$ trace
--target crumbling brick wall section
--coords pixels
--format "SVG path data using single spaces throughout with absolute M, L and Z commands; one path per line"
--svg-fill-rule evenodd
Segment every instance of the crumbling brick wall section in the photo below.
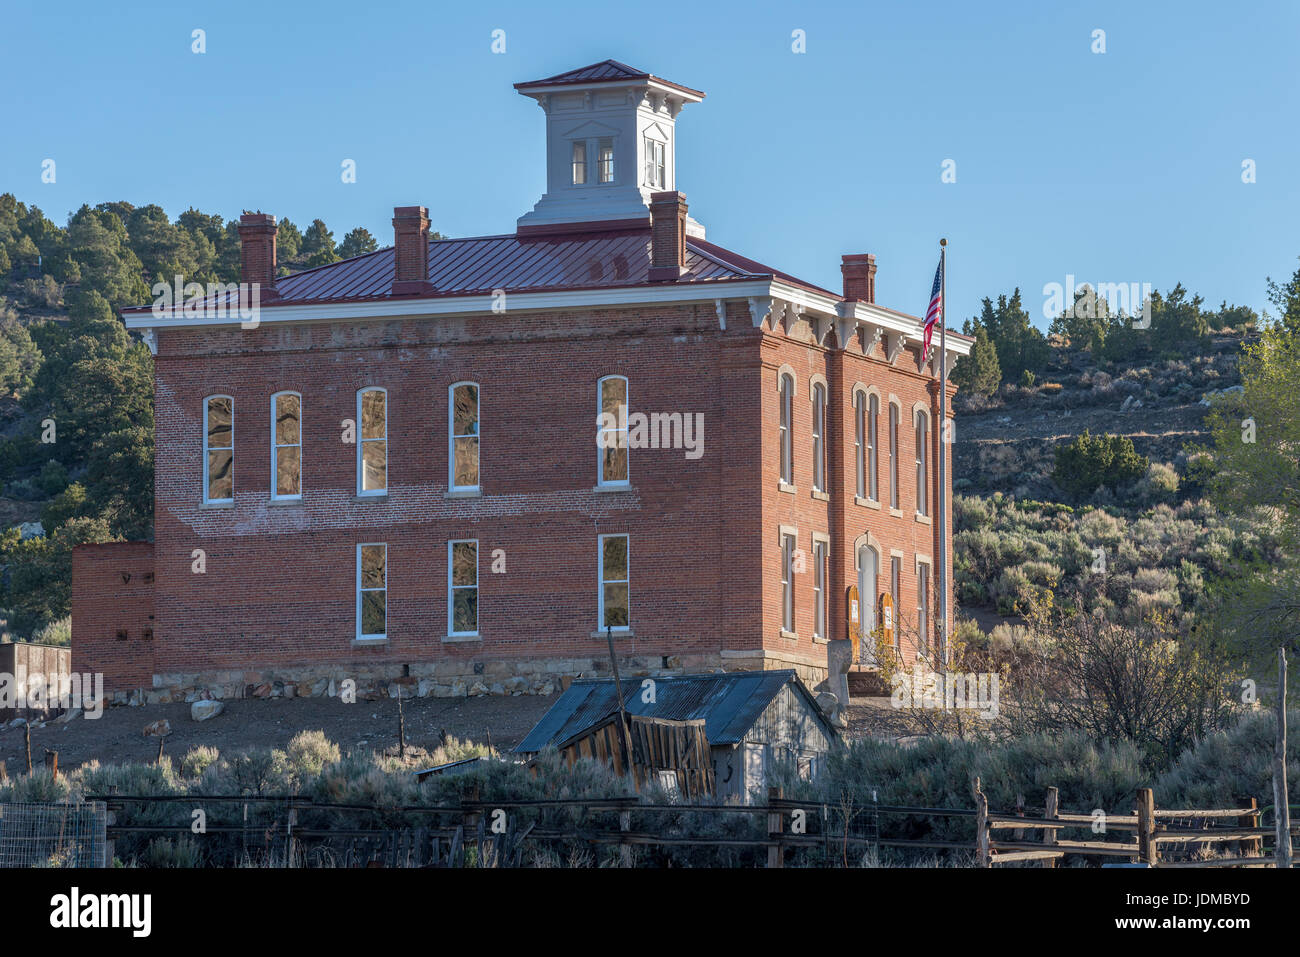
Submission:
M 103 673 L 105 691 L 110 693 L 151 687 L 155 668 L 154 609 L 154 548 L 151 542 L 117 542 L 76 546 L 72 556 L 72 606 L 71 610 L 72 664 L 74 671 Z

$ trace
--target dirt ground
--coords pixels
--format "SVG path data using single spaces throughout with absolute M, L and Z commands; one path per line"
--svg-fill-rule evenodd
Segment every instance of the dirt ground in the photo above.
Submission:
M 81 717 L 64 724 L 53 720 L 31 730 L 32 763 L 42 764 L 45 750 L 58 751 L 60 768 L 70 768 L 91 760 L 110 763 L 154 761 L 159 739 L 142 735 L 146 725 L 165 718 L 172 728 L 163 745 L 166 754 L 179 758 L 196 745 L 210 745 L 225 753 L 256 747 L 284 747 L 299 731 L 320 729 L 344 751 L 382 750 L 396 745 L 398 722 L 396 702 L 388 699 L 345 704 L 336 698 L 227 700 L 223 713 L 202 723 L 191 720 L 189 704 L 111 708 L 92 721 Z M 412 699 L 403 701 L 407 744 L 433 750 L 442 734 L 491 744 L 501 751 L 513 749 L 559 697 L 522 695 L 445 699 Z M 891 737 L 899 733 L 888 698 L 853 699 L 849 711 L 849 737 L 872 734 Z M 0 729 L 0 758 L 11 772 L 21 772 L 26 766 L 24 733 L 20 727 Z

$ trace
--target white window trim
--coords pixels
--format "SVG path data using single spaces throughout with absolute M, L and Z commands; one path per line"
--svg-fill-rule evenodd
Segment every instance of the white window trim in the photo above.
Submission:
M 918 618 L 917 622 L 918 634 L 918 653 L 928 657 L 931 651 L 930 633 L 932 629 L 931 610 L 929 603 L 929 591 L 933 584 L 933 566 L 929 556 L 923 556 L 918 554 L 915 558 L 914 569 L 917 584 Z M 924 580 L 921 571 L 923 566 L 926 570 Z M 922 584 L 927 586 L 923 591 Z M 924 614 L 924 623 L 921 621 Z
M 463 380 L 452 384 L 448 390 L 448 489 L 452 492 L 481 492 L 482 472 L 482 389 L 478 382 L 470 380 Z M 469 436 L 458 436 L 455 432 L 455 390 L 462 386 L 473 386 L 476 391 L 476 419 L 477 431 L 474 436 L 478 441 L 478 482 L 472 485 L 457 485 L 455 481 L 455 450 L 456 438 Z
M 869 501 L 879 504 L 878 462 L 879 458 L 879 418 L 880 404 L 879 393 L 869 390 L 866 397 L 866 407 L 867 467 L 868 471 L 866 497 Z M 872 402 L 875 402 L 875 413 L 872 412 Z
M 204 397 L 203 402 L 202 473 L 202 500 L 204 504 L 219 504 L 234 503 L 234 409 L 235 405 L 233 397 L 227 394 L 214 394 Z M 215 399 L 229 399 L 231 409 L 231 498 L 214 499 L 208 496 L 211 484 L 209 450 L 209 403 Z
M 596 176 L 594 185 L 601 186 L 612 186 L 617 185 L 617 179 L 618 167 L 617 162 L 618 152 L 616 136 L 595 137 L 595 156 Z M 605 180 L 601 178 L 604 172 L 601 154 L 601 141 L 607 141 L 609 145 L 609 179 Z
M 365 542 L 356 544 L 355 563 L 355 641 L 373 641 L 377 642 L 387 640 L 388 609 L 387 594 L 387 542 Z M 385 591 L 385 632 L 377 634 L 363 634 L 362 629 L 362 599 L 364 591 L 379 591 Z M 382 545 L 384 549 L 384 584 L 382 589 L 362 588 L 362 548 Z
M 794 374 L 783 369 L 778 377 L 778 430 L 779 480 L 784 485 L 794 487 L 793 410 L 796 389 Z
M 915 462 L 917 491 L 916 514 L 924 519 L 929 517 L 930 444 L 930 424 L 928 411 L 920 408 L 913 408 L 914 447 L 919 443 L 921 455 Z
M 813 638 L 819 641 L 826 641 L 829 637 L 829 584 L 830 540 L 829 536 L 821 533 L 812 533 L 812 545 L 814 604 Z M 818 552 L 819 546 L 822 552 L 822 560 L 818 561 Z M 819 576 L 821 580 L 821 585 L 816 584 Z
M 589 158 L 589 145 L 585 139 L 578 138 L 570 141 L 571 145 L 570 152 L 570 163 L 571 185 L 577 187 L 584 187 L 591 184 L 590 170 L 591 166 Z M 576 156 L 579 147 L 581 147 L 583 155 L 582 163 L 583 177 L 582 183 L 576 180 L 576 168 L 578 164 Z
M 367 386 L 358 390 L 356 396 L 356 418 L 355 422 L 356 436 L 356 493 L 358 497 L 376 497 L 388 495 L 388 466 L 389 462 L 388 447 L 388 421 L 390 413 L 387 391 L 385 387 Z M 380 392 L 384 394 L 384 433 L 383 437 L 385 453 L 385 486 L 381 489 L 363 490 L 364 466 L 363 453 L 365 440 L 363 436 L 362 401 L 365 394 L 371 392 Z
M 889 459 L 889 506 L 891 510 L 901 509 L 901 478 L 899 474 L 898 464 L 901 426 L 901 406 L 891 398 L 888 407 L 887 427 L 888 431 Z
M 605 381 L 614 379 L 621 380 L 624 384 L 624 406 L 630 417 L 630 383 L 626 376 L 619 374 L 611 374 L 601 377 L 597 382 L 597 421 L 598 425 L 597 458 L 597 488 L 620 488 L 631 487 L 631 458 L 626 429 L 617 428 L 611 431 L 623 433 L 626 456 L 626 478 L 619 480 L 605 480 L 603 466 L 604 450 L 601 446 L 599 439 L 600 435 L 607 431 L 600 424 L 603 420 L 603 385 Z
M 853 394 L 855 493 L 858 498 L 865 498 L 868 490 L 867 461 L 867 407 L 868 397 L 864 391 L 855 390 Z
M 460 539 L 458 540 L 449 540 L 447 544 L 447 636 L 452 637 L 475 637 L 479 635 L 479 608 L 478 597 L 480 576 L 479 575 L 479 543 L 477 539 Z M 472 543 L 475 548 L 475 583 L 472 587 L 476 594 L 475 611 L 475 627 L 473 631 L 455 631 L 454 626 L 454 591 L 459 590 L 467 590 L 472 586 L 454 586 L 453 581 L 453 561 L 454 545 Z
M 303 480 L 303 431 L 303 401 L 300 393 L 290 390 L 284 390 L 271 395 L 270 418 L 270 429 L 271 465 L 270 486 L 271 500 L 278 501 L 300 500 L 302 496 Z M 297 443 L 281 445 L 277 443 L 277 410 L 278 400 L 286 395 L 298 398 L 298 424 L 299 438 Z M 278 494 L 278 458 L 280 448 L 297 448 L 299 453 L 298 493 L 293 494 Z
M 814 382 L 810 390 L 811 394 L 812 426 L 813 492 L 827 492 L 826 432 L 827 410 L 827 389 L 824 383 Z
M 649 135 L 643 135 L 643 148 L 645 155 L 645 185 L 649 188 L 660 190 L 666 189 L 667 175 L 667 144 Z M 655 163 L 657 148 L 658 158 L 663 162 Z
M 604 634 L 607 630 L 605 623 L 605 607 L 604 590 L 607 583 L 625 583 L 628 588 L 628 624 L 623 626 L 609 626 L 608 630 L 615 634 L 631 632 L 631 574 L 630 535 L 626 533 L 611 533 L 598 535 L 598 608 L 597 633 Z M 626 571 L 627 579 L 606 579 L 604 571 L 604 543 L 607 538 L 625 538 L 628 543 L 625 551 Z
M 781 598 L 781 635 L 788 637 L 797 637 L 797 603 L 795 599 L 795 554 L 798 549 L 798 528 L 787 526 L 780 526 L 778 539 L 782 589 Z M 788 537 L 791 546 L 788 563 L 786 553 L 786 541 Z M 787 594 L 788 594 L 789 617 L 786 616 Z

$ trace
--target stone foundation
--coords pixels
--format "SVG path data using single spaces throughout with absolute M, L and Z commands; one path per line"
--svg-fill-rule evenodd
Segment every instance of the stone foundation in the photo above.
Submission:
M 358 701 L 386 698 L 449 698 L 494 695 L 550 695 L 567 688 L 574 678 L 611 677 L 608 655 L 579 658 L 468 661 L 464 660 L 427 663 L 319 666 L 282 666 L 190 673 L 154 674 L 152 688 L 113 692 L 111 704 L 132 706 L 213 699 L 278 698 L 336 696 L 346 689 L 349 680 Z M 626 681 L 643 677 L 729 671 L 794 669 L 810 690 L 826 678 L 826 665 L 773 651 L 721 651 L 712 653 L 665 656 L 658 655 L 619 657 L 620 676 Z

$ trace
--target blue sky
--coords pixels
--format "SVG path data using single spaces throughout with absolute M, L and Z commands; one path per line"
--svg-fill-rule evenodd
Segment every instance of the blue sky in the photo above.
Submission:
M 1046 282 L 1147 282 L 1164 291 L 1180 280 L 1215 306 L 1222 300 L 1264 308 L 1266 276 L 1289 277 L 1300 255 L 1299 3 L 843 3 L 419 3 L 170 3 L 8 4 L 0 21 L 0 185 L 61 223 L 83 202 L 160 203 L 172 217 L 191 206 L 228 217 L 256 207 L 303 225 L 320 216 L 336 235 L 363 224 L 387 245 L 393 205 L 426 204 L 436 229 L 453 236 L 508 232 L 543 192 L 543 114 L 510 86 L 611 57 L 708 93 L 678 119 L 678 185 L 714 242 L 836 290 L 842 252 L 876 253 L 880 302 L 911 312 L 924 311 L 941 234 L 949 237 L 949 319 L 955 324 L 978 310 L 980 299 L 1019 287 L 1040 326 Z M 343 159 L 357 161 L 357 183 L 339 178 Z M 57 162 L 57 183 L 40 182 L 45 158 Z M 490 52 L 494 29 L 506 31 L 506 54 Z M 195 28 L 206 30 L 206 54 L 190 51 Z M 791 52 L 795 29 L 806 31 L 806 53 Z M 941 183 L 941 164 L 956 163 L 956 183 Z M 1241 182 L 1246 159 L 1256 162 L 1256 183 Z M 1097 29 L 1105 30 L 1105 54 L 1091 52 Z

